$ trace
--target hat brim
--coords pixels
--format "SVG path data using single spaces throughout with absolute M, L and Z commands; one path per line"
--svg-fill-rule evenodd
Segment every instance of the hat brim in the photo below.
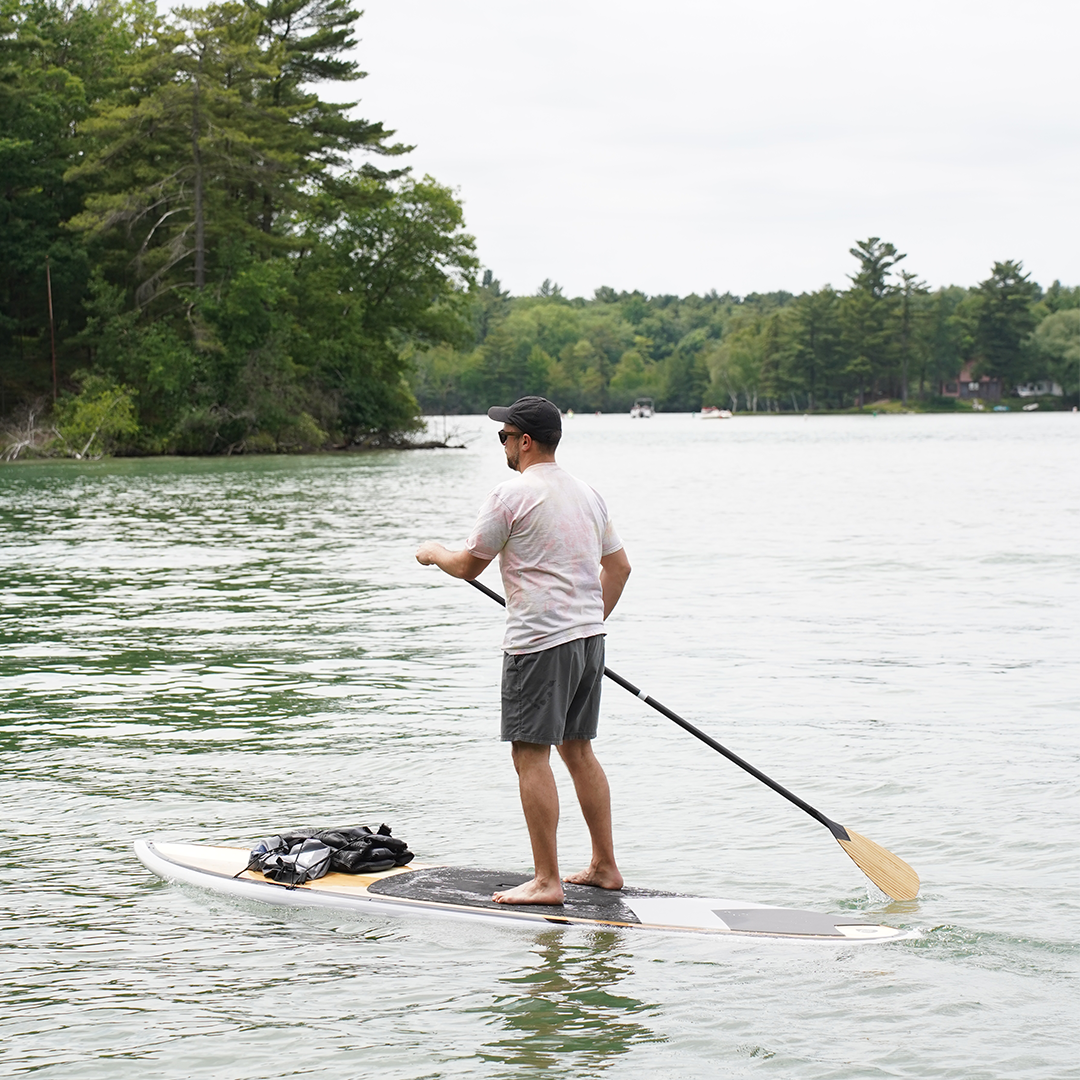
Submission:
M 494 421 L 503 423 L 507 422 L 511 411 L 511 407 L 490 407 L 487 413 L 488 418 Z

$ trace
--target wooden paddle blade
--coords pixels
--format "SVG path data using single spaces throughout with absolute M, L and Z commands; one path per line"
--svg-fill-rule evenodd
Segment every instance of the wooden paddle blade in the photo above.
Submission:
M 868 878 L 879 888 L 894 900 L 912 900 L 918 895 L 920 880 L 914 869 L 901 859 L 878 844 L 845 827 L 849 840 L 838 839 L 838 843 Z

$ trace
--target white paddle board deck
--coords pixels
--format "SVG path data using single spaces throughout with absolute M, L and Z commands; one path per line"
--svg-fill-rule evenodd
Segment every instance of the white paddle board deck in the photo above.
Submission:
M 528 875 L 485 870 L 412 864 L 372 874 L 330 874 L 301 886 L 289 886 L 271 881 L 260 872 L 247 870 L 248 849 L 140 840 L 133 847 L 145 866 L 163 879 L 191 884 L 222 894 L 284 906 L 316 906 L 386 915 L 421 914 L 538 926 L 585 926 L 616 929 L 693 932 L 720 935 L 837 942 L 891 942 L 915 936 L 915 932 L 861 921 L 851 915 L 833 915 L 774 907 L 721 898 L 702 898 L 635 888 L 610 891 L 585 886 L 566 885 L 564 905 L 501 905 L 490 900 L 493 892 L 520 884 Z

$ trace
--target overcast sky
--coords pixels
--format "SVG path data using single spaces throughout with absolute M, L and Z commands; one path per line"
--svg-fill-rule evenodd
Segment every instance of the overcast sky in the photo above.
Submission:
M 909 254 L 905 265 L 932 285 L 976 283 L 988 276 L 993 260 L 1019 259 L 1040 283 L 1080 283 L 1080 4 L 1075 0 L 916 0 L 888 4 L 862 0 L 775 0 L 771 2 L 547 0 L 544 4 L 466 0 L 368 0 L 357 57 L 369 76 L 352 90 L 363 97 L 359 115 L 384 122 L 416 148 L 408 159 L 417 175 L 427 173 L 458 190 L 482 261 L 516 294 L 533 293 L 545 277 L 560 283 L 568 295 L 590 296 L 600 284 L 652 294 L 844 287 L 856 263 L 847 252 L 855 240 L 878 235 Z

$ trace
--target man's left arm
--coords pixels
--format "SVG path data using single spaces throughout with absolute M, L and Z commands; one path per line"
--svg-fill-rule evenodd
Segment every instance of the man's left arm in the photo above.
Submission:
M 435 565 L 451 576 L 466 580 L 474 580 L 491 562 L 474 555 L 467 549 L 451 551 L 441 544 L 431 541 L 421 544 L 416 553 L 416 560 L 423 565 Z
M 606 620 L 618 602 L 631 571 L 631 567 L 624 549 L 621 548 L 601 558 L 600 580 L 602 589 L 604 606 L 604 619 Z

